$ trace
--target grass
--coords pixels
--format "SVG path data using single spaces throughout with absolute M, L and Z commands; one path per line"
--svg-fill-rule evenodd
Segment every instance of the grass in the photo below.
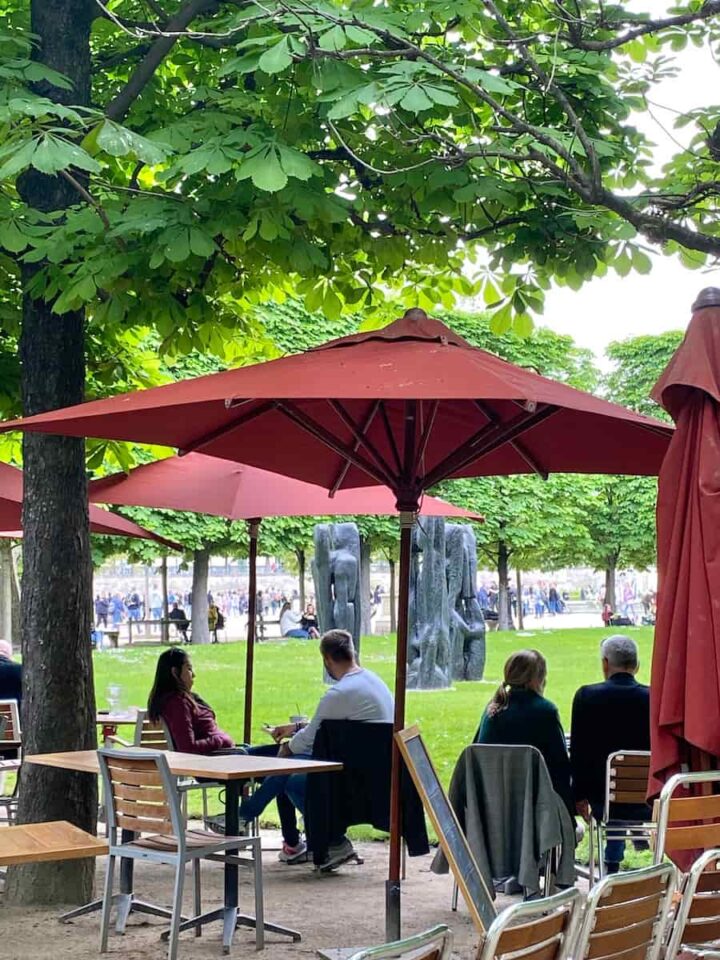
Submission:
M 568 730 L 573 696 L 578 686 L 600 680 L 599 644 L 611 631 L 600 628 L 540 630 L 519 635 L 513 632 L 488 634 L 488 658 L 483 682 L 458 682 L 449 690 L 408 692 L 406 714 L 407 724 L 419 724 L 442 782 L 447 786 L 460 752 L 473 739 L 482 711 L 502 676 L 503 663 L 512 652 L 525 646 L 538 648 L 548 660 L 547 697 L 558 705 L 564 727 Z M 292 640 L 257 645 L 256 651 L 252 742 L 269 742 L 261 724 L 286 722 L 292 713 L 311 714 L 324 689 L 317 643 Z M 233 643 L 189 648 L 196 674 L 195 690 L 213 706 L 221 727 L 239 741 L 242 737 L 245 643 Z M 142 706 L 146 703 L 160 647 L 112 650 L 96 654 L 94 660 L 98 708 L 107 706 L 107 686 L 112 683 L 122 685 L 124 705 Z M 383 677 L 392 690 L 394 685 L 395 647 L 393 636 L 370 636 L 362 639 L 362 663 Z M 640 647 L 641 665 L 639 679 L 648 683 L 653 628 L 626 628 Z M 275 813 L 268 808 L 269 823 Z

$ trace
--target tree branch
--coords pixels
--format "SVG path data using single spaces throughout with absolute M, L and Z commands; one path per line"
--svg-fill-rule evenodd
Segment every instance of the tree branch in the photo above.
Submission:
M 107 230 L 111 228 L 110 222 L 104 209 L 100 203 L 91 195 L 81 183 L 66 170 L 59 170 L 60 176 L 72 185 L 72 186 L 84 200 L 94 208 Z
M 603 51 L 616 49 L 640 37 L 661 32 L 669 28 L 707 21 L 720 13 L 720 0 L 708 0 L 698 11 L 655 20 L 648 20 L 629 30 L 625 34 L 604 40 L 584 40 L 579 29 L 584 25 L 601 29 L 609 29 L 614 25 L 602 19 L 593 23 L 589 21 L 580 21 L 574 30 L 570 30 L 569 35 L 565 38 L 573 47 L 589 51 Z M 631 17 L 625 17 L 614 23 L 624 26 L 638 21 Z

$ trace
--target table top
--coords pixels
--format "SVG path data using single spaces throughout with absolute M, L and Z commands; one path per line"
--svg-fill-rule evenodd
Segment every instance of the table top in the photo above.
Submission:
M 137 721 L 137 712 L 128 710 L 121 712 L 108 712 L 104 713 L 100 711 L 96 714 L 96 725 L 102 725 L 114 726 L 125 725 L 135 725 Z
M 178 776 L 202 777 L 219 781 L 226 781 L 279 774 L 333 772 L 342 770 L 342 764 L 333 762 L 247 755 L 231 755 L 207 756 L 169 751 L 165 751 L 171 774 Z M 99 765 L 96 752 L 92 750 L 45 754 L 25 755 L 24 762 L 89 773 L 99 773 Z M 141 756 L 147 752 L 145 748 L 130 748 Z
M 102 855 L 108 852 L 108 842 L 93 836 L 65 821 L 16 825 L 11 827 L 0 829 L 0 865 L 12 865 L 30 862 L 84 858 Z

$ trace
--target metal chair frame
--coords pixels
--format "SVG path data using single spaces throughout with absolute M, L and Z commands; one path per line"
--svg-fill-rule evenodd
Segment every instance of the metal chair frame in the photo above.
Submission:
M 710 953 L 718 956 L 720 952 L 720 879 L 720 849 L 716 848 L 704 852 L 695 862 L 686 876 L 681 899 L 671 923 L 664 956 L 666 960 L 674 960 L 681 952 L 706 956 Z M 685 937 L 695 924 L 699 928 L 712 922 L 715 927 L 716 938 L 711 941 L 686 942 Z M 713 864 L 716 866 L 717 879 L 716 889 L 709 891 L 698 891 L 703 875 L 708 873 Z M 713 908 L 712 912 L 708 911 L 709 906 Z
M 234 862 L 251 868 L 254 873 L 256 924 L 256 948 L 262 950 L 264 943 L 262 865 L 259 837 L 222 837 L 207 833 L 207 844 L 189 846 L 176 778 L 171 774 L 164 751 L 152 751 L 144 749 L 100 749 L 98 753 L 105 798 L 110 847 L 104 892 L 101 927 L 101 953 L 107 952 L 110 917 L 113 902 L 119 903 L 117 930 L 122 933 L 129 910 L 134 906 L 132 893 L 113 894 L 115 860 L 119 858 L 127 863 L 137 860 L 172 865 L 176 870 L 170 928 L 168 933 L 168 960 L 175 960 L 180 929 L 194 928 L 196 936 L 200 936 L 203 923 L 213 919 L 217 911 L 201 916 L 200 860 L 207 859 L 224 861 L 231 855 Z M 145 845 L 138 834 L 119 823 L 110 765 L 113 760 L 139 762 L 158 772 L 162 790 L 157 793 L 169 815 L 173 836 L 167 838 L 175 850 Z M 187 863 L 193 863 L 194 917 L 183 922 L 182 907 L 185 867 Z M 236 856 L 238 850 L 250 851 L 250 859 Z M 194 832 L 194 839 L 203 839 L 205 832 Z M 168 914 L 151 907 L 147 912 Z M 118 842 L 118 830 L 123 834 Z
M 654 833 L 654 825 L 643 821 L 631 821 L 631 826 L 608 826 L 610 819 L 610 804 L 621 802 L 614 799 L 614 794 L 618 792 L 618 781 L 615 775 L 620 760 L 638 757 L 650 759 L 650 751 L 617 750 L 610 754 L 606 761 L 605 794 L 602 820 L 598 823 L 592 815 L 589 830 L 589 874 L 592 883 L 595 878 L 595 850 L 597 846 L 597 866 L 600 879 L 605 875 L 603 855 L 603 847 L 608 840 L 617 839 L 649 839 Z M 632 802 L 645 803 L 645 795 Z
M 447 925 L 440 924 L 424 932 L 401 940 L 370 948 L 363 949 L 351 955 L 347 960 L 389 960 L 394 957 L 400 960 L 405 957 L 415 960 L 450 960 L 453 942 L 452 933 Z
M 583 911 L 572 950 L 573 960 L 582 960 L 588 954 L 593 957 L 613 957 L 622 954 L 625 949 L 640 950 L 644 943 L 629 948 L 621 947 L 617 950 L 611 946 L 606 948 L 609 952 L 604 954 L 595 948 L 592 941 L 599 919 L 599 910 L 619 908 L 636 904 L 638 920 L 616 927 L 610 925 L 598 932 L 596 939 L 606 934 L 610 939 L 623 931 L 632 931 L 635 926 L 642 937 L 642 928 L 652 923 L 652 931 L 647 942 L 648 948 L 644 960 L 658 960 L 662 946 L 667 925 L 671 917 L 671 905 L 677 882 L 677 870 L 671 863 L 662 863 L 644 868 L 610 875 L 591 887 Z M 664 885 L 664 890 L 660 889 L 655 915 L 643 918 L 641 905 L 655 896 L 651 894 L 621 899 L 623 887 L 635 887 L 640 883 L 652 880 L 657 877 Z M 617 896 L 608 903 L 603 903 L 615 892 Z
M 670 805 L 673 800 L 686 799 L 694 799 L 701 801 L 711 797 L 681 798 L 674 796 L 678 788 L 689 787 L 696 784 L 720 784 L 720 771 L 697 772 L 677 774 L 668 779 L 663 788 L 657 803 L 657 817 L 656 832 L 654 855 L 654 863 L 661 863 L 664 857 L 668 830 L 670 823 Z M 693 819 L 700 821 L 703 826 L 711 826 L 720 832 L 720 813 L 712 814 L 708 813 L 705 817 L 698 816 Z M 696 849 L 703 845 L 693 842 L 687 847 L 678 849 Z M 713 848 L 718 845 L 718 840 L 707 843 L 707 849 Z M 705 821 L 715 816 L 718 822 L 708 825 Z M 712 796 L 720 807 L 720 795 L 714 793 Z
M 567 960 L 575 942 L 581 912 L 582 896 L 577 889 L 569 889 L 543 899 L 518 903 L 503 910 L 493 922 L 485 934 L 477 953 L 478 960 L 494 960 L 499 956 L 507 956 L 517 960 L 548 948 L 557 942 L 558 950 L 552 960 Z M 568 913 L 567 925 L 563 930 L 554 933 L 545 940 L 520 946 L 513 950 L 497 953 L 502 947 L 501 940 L 504 935 L 521 923 L 528 927 L 535 922 L 541 922 L 563 911 Z

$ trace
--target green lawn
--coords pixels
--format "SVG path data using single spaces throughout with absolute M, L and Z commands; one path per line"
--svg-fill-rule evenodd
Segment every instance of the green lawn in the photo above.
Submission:
M 590 628 L 586 629 L 545 630 L 519 636 L 515 633 L 492 633 L 488 635 L 488 658 L 485 681 L 457 683 L 451 690 L 408 693 L 406 722 L 419 724 L 443 783 L 447 785 L 459 753 L 472 739 L 484 707 L 501 678 L 503 662 L 512 651 L 531 645 L 541 650 L 548 660 L 548 681 L 546 695 L 558 705 L 564 726 L 568 727 L 573 694 L 579 685 L 600 680 L 599 643 L 613 631 Z M 289 715 L 297 713 L 311 714 L 323 690 L 317 642 L 291 641 L 260 644 L 256 649 L 253 743 L 269 742 L 261 724 L 287 722 Z M 245 643 L 235 643 L 189 648 L 196 672 L 195 690 L 214 707 L 220 725 L 239 741 L 242 737 Z M 107 651 L 94 656 L 98 707 L 107 706 L 106 691 L 109 683 L 121 684 L 126 705 L 145 705 L 160 647 Z M 373 635 L 362 640 L 362 664 L 380 674 L 392 689 L 394 682 L 394 637 Z M 642 666 L 639 679 L 648 680 L 653 628 L 627 628 L 640 646 Z

